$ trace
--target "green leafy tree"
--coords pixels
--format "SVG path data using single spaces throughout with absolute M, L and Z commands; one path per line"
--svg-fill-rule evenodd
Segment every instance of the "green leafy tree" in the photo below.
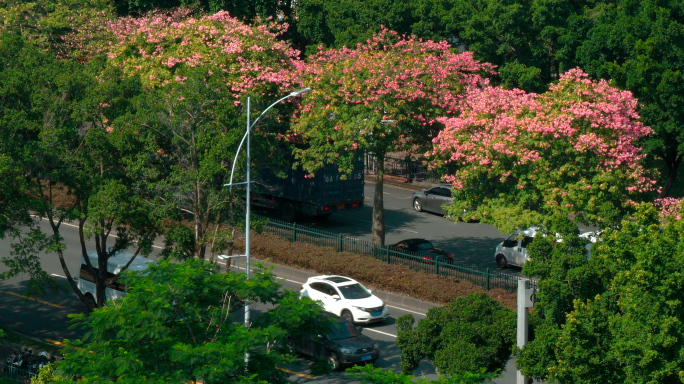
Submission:
M 528 247 L 529 260 L 523 268 L 523 274 L 537 277 L 537 288 L 535 305 L 530 317 L 530 341 L 516 360 L 518 367 L 525 367 L 523 371 L 526 377 L 547 377 L 548 368 L 556 363 L 556 343 L 566 320 L 566 315 L 573 310 L 576 301 L 584 301 L 589 300 L 605 291 L 604 268 L 600 260 L 594 257 L 587 261 L 586 240 L 580 238 L 577 226 L 567 215 L 557 214 L 549 217 L 542 223 L 546 229 L 543 235 L 537 235 Z M 586 348 L 602 348 L 601 344 L 587 345 Z M 592 256 L 596 249 L 593 245 Z M 602 377 L 598 373 L 595 377 Z M 558 241 L 559 236 L 563 241 Z
M 122 16 L 137 15 L 156 10 L 168 10 L 180 7 L 189 8 L 195 8 L 198 12 L 209 13 L 215 13 L 221 11 L 226 11 L 232 16 L 246 23 L 258 22 L 260 20 L 271 19 L 279 17 L 283 18 L 292 14 L 292 7 L 293 5 L 291 0 L 277 2 L 266 0 L 202 0 L 198 1 L 188 0 L 114 0 L 112 2 L 116 8 L 117 13 Z
M 396 373 L 390 370 L 384 370 L 380 368 L 374 368 L 370 363 L 369 365 L 357 366 L 347 369 L 347 375 L 363 384 L 396 384 L 403 383 L 407 384 L 414 383 L 428 384 L 428 383 L 451 384 L 493 383 L 492 379 L 501 376 L 494 373 L 466 373 L 462 375 L 456 375 L 448 377 L 440 376 L 435 380 L 431 380 L 427 378 L 420 378 L 416 380 L 414 375 L 400 373 Z
M 439 116 L 458 113 L 458 101 L 466 88 L 484 81 L 481 75 L 490 70 L 488 65 L 474 61 L 469 53 L 458 54 L 451 52 L 447 44 L 424 41 L 411 37 L 401 37 L 392 32 L 385 30 L 354 49 L 324 50 L 309 58 L 307 64 L 301 67 L 299 72 L 302 82 L 314 90 L 302 100 L 301 107 L 292 123 L 290 140 L 305 143 L 307 147 L 294 149 L 295 156 L 305 170 L 312 173 L 329 162 L 337 165 L 342 173 L 351 173 L 358 151 L 374 154 L 377 161 L 377 171 L 373 212 L 373 243 L 378 246 L 384 246 L 385 232 L 383 202 L 383 180 L 385 155 L 394 151 L 412 150 L 420 152 L 441 126 L 434 120 Z
M 156 196 L 155 205 L 168 208 L 167 215 L 177 223 L 167 240 L 193 247 L 191 252 L 174 251 L 177 255 L 190 253 L 201 259 L 211 255 L 215 250 L 230 246 L 233 232 L 215 226 L 213 233 L 209 230 L 212 220 L 219 223 L 237 205 L 224 184 L 228 183 L 235 153 L 244 131 L 246 96 L 258 96 L 256 106 L 262 106 L 276 98 L 286 89 L 295 87 L 297 83 L 290 74 L 296 61 L 296 52 L 265 27 L 251 27 L 224 12 L 195 18 L 188 9 L 176 9 L 165 13 L 154 12 L 138 18 L 128 17 L 118 19 L 110 24 L 114 41 L 108 53 L 108 64 L 121 70 L 127 78 L 139 79 L 144 84 L 144 93 L 138 98 L 136 111 L 116 121 L 113 126 L 143 132 L 148 141 L 148 154 L 154 157 L 153 161 L 139 167 L 141 188 Z M 256 153 L 268 153 L 278 134 L 288 122 L 274 111 L 254 128 L 254 134 L 260 137 L 255 146 Z M 193 221 L 192 235 L 187 233 L 178 214 L 179 210 L 191 216 Z M 286 112 L 290 107 L 286 104 L 275 108 Z M 239 172 L 244 171 L 244 166 L 234 168 Z
M 601 234 L 599 242 L 593 245 L 590 260 L 561 243 L 555 243 L 552 250 L 548 241 L 535 242 L 530 269 L 526 272 L 539 274 L 539 299 L 533 315 L 535 324 L 534 338 L 522 351 L 517 363 L 526 376 L 559 383 L 680 382 L 684 362 L 679 352 L 682 348 L 682 322 L 684 314 L 681 303 L 682 288 L 679 269 L 684 228 L 681 218 L 675 214 L 663 219 L 651 204 L 641 204 L 633 216 L 623 221 L 618 229 L 608 229 Z
M 71 57 L 86 61 L 90 59 L 96 53 L 101 53 L 107 44 L 101 39 L 106 35 L 105 28 L 106 22 L 114 17 L 114 12 L 112 4 L 109 0 L 49 0 L 31 1 L 9 0 L 0 4 L 0 19 L 5 21 L 0 27 L 0 31 L 5 32 L 11 31 L 21 35 L 32 44 L 44 50 L 49 51 L 60 58 Z M 71 38 L 89 29 L 88 25 L 99 24 L 99 28 L 83 38 Z
M 32 384 L 46 384 L 64 382 L 63 377 L 58 374 L 55 370 L 54 364 L 48 364 L 41 368 L 40 368 L 36 375 L 31 377 L 30 382 Z
M 643 122 L 654 130 L 655 134 L 648 138 L 644 147 L 664 170 L 660 198 L 668 195 L 678 175 L 679 166 L 684 156 L 684 116 L 680 107 L 684 101 L 684 84 L 682 71 L 684 67 L 684 6 L 678 1 L 643 1 L 639 2 L 617 1 L 598 3 L 584 14 L 580 21 L 587 33 L 578 42 L 576 60 L 590 75 L 613 80 L 618 87 L 631 90 L 641 105 L 640 113 Z
M 425 319 L 421 319 L 415 329 L 413 315 L 404 315 L 397 320 L 398 335 L 397 344 L 401 350 L 401 371 L 408 374 L 413 371 L 423 359 L 427 358 L 442 375 L 461 379 L 469 372 L 497 373 L 504 368 L 510 356 L 515 340 L 515 312 L 505 308 L 485 294 L 472 294 L 466 297 L 460 298 L 442 307 L 436 307 L 429 310 Z
M 1 275 L 3 279 L 22 273 L 29 274 L 28 294 L 43 294 L 45 286 L 55 288 L 55 282 L 41 267 L 40 252 L 54 253 L 60 261 L 68 282 L 76 294 L 92 309 L 96 300 L 103 304 L 107 261 L 115 252 L 137 245 L 136 253 L 148 253 L 157 230 L 153 209 L 146 207 L 134 190 L 126 164 L 144 157 L 135 133 L 130 131 L 110 134 L 108 122 L 127 108 L 126 103 L 119 101 L 139 89 L 139 82 L 117 81 L 118 77 L 102 71 L 102 61 L 94 60 L 87 63 L 56 59 L 52 53 L 38 48 L 32 39 L 9 28 L 2 35 L 5 53 L 2 57 L 3 98 L 8 108 L 3 108 L 2 136 L 9 140 L 3 145 L 1 158 L 13 158 L 12 166 L 2 168 L 10 176 L 3 181 L 3 191 L 12 191 L 1 198 L 10 201 L 3 213 L 5 229 L 9 229 L 15 239 L 12 253 L 2 259 L 8 270 Z M 98 265 L 100 273 L 96 275 L 97 298 L 85 296 L 77 287 L 72 273 L 64 260 L 66 250 L 59 231 L 66 219 L 78 222 L 80 248 L 74 251 L 85 256 L 89 239 L 94 239 L 99 258 Z M 38 224 L 44 218 L 51 227 L 51 234 L 41 233 Z M 115 108 L 106 110 L 105 101 Z M 37 214 L 38 218 L 31 218 L 30 214 Z M 29 227 L 21 231 L 19 225 Z
M 70 377 L 75 374 L 82 380 L 95 383 L 134 382 L 176 383 L 194 381 L 209 383 L 274 383 L 287 382 L 287 374 L 277 368 L 293 359 L 284 351 L 285 339 L 301 337 L 307 331 L 316 332 L 326 326 L 320 306 L 309 300 L 300 300 L 295 292 L 283 291 L 271 271 L 258 266 L 248 280 L 244 274 L 219 274 L 217 266 L 194 259 L 181 264 L 164 261 L 151 265 L 144 274 L 131 275 L 125 279 L 128 289 L 128 296 L 87 315 L 73 315 L 74 322 L 88 331 L 84 339 L 67 342 L 64 359 L 58 365 L 57 370 Z M 250 300 L 252 305 L 272 305 L 276 306 L 247 326 L 239 320 L 238 315 L 244 310 L 245 300 Z M 249 364 L 245 365 L 245 353 L 249 353 Z
M 297 16 L 295 23 L 297 35 L 305 45 L 309 45 L 312 54 L 314 48 L 322 44 L 328 47 L 340 48 L 344 46 L 353 47 L 358 43 L 362 43 L 381 31 L 383 27 L 404 34 L 411 34 L 411 27 L 416 21 L 414 16 L 416 5 L 412 2 L 402 2 L 391 0 L 345 0 L 333 2 L 318 0 L 305 0 L 297 2 L 296 12 Z

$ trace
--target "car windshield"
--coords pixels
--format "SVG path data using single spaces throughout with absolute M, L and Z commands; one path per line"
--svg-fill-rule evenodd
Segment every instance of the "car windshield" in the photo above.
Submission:
M 416 249 L 419 250 L 430 250 L 434 248 L 434 247 L 429 241 L 426 241 L 422 242 L 416 243 Z
M 330 340 L 338 340 L 347 339 L 353 337 L 357 337 L 361 335 L 358 329 L 352 324 L 348 322 L 341 322 L 339 321 L 332 324 L 328 327 L 328 331 L 327 335 Z
M 342 286 L 338 286 L 338 288 L 345 299 L 361 299 L 366 298 L 372 295 L 360 284 L 357 283 L 355 284 L 346 285 Z

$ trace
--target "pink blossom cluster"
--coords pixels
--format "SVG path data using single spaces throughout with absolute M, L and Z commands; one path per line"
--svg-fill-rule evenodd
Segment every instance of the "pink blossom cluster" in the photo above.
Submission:
M 403 100 L 408 103 L 417 102 L 426 102 L 445 109 L 445 113 L 455 113 L 458 109 L 458 101 L 465 87 L 481 84 L 484 80 L 481 75 L 492 71 L 493 66 L 474 60 L 471 52 L 458 54 L 451 52 L 447 42 L 439 43 L 398 36 L 395 32 L 384 30 L 363 44 L 359 44 L 355 49 L 345 48 L 337 50 L 321 50 L 309 60 L 308 65 L 303 65 L 299 68 L 302 76 L 316 80 L 326 79 L 335 97 L 342 99 L 345 103 L 371 105 L 390 98 Z M 421 120 L 421 124 L 427 124 L 430 120 L 418 114 L 410 117 Z
M 303 107 L 298 113 L 307 120 L 299 120 L 301 130 L 305 121 L 324 121 L 342 109 L 357 108 L 357 113 L 365 114 L 389 124 L 384 124 L 385 129 L 373 129 L 371 120 L 361 118 L 359 123 L 349 123 L 349 128 L 358 131 L 371 132 L 375 138 L 386 137 L 389 142 L 406 135 L 393 128 L 400 122 L 412 121 L 413 125 L 425 127 L 436 123 L 435 117 L 440 114 L 454 114 L 458 112 L 461 96 L 465 89 L 487 83 L 483 76 L 493 72 L 493 65 L 476 61 L 470 52 L 454 53 L 446 42 L 423 41 L 413 37 L 400 36 L 395 32 L 384 29 L 367 41 L 353 48 L 321 49 L 304 63 L 296 63 L 298 73 L 304 83 L 315 90 L 303 100 Z M 349 134 L 340 130 L 339 135 Z
M 681 220 L 681 212 L 684 205 L 684 198 L 674 198 L 668 197 L 666 198 L 660 198 L 655 200 L 654 204 L 659 210 L 660 214 L 666 218 L 669 217 L 673 217 L 677 220 Z
M 641 163 L 644 156 L 636 141 L 651 133 L 651 129 L 638 121 L 637 102 L 630 92 L 611 87 L 606 81 L 592 81 L 581 69 L 573 69 L 562 75 L 560 81 L 543 94 L 526 93 L 520 90 L 508 90 L 498 87 L 470 87 L 461 105 L 462 114 L 452 117 L 442 117 L 438 119 L 445 127 L 433 141 L 433 150 L 427 154 L 437 159 L 437 165 L 450 165 L 458 170 L 446 178 L 457 188 L 464 188 L 463 180 L 469 180 L 486 175 L 488 180 L 515 184 L 522 188 L 532 188 L 543 191 L 547 204 L 569 207 L 596 203 L 591 198 L 618 188 L 625 194 L 652 190 L 655 183 Z
M 207 76 L 220 76 L 235 99 L 248 90 L 268 84 L 275 84 L 280 88 L 295 88 L 298 81 L 291 76 L 299 54 L 286 43 L 277 39 L 277 34 L 270 31 L 271 26 L 252 27 L 242 23 L 224 11 L 198 18 L 192 17 L 189 9 L 180 8 L 169 12 L 153 12 L 141 17 L 122 17 L 106 24 L 113 37 L 108 53 L 111 63 L 124 69 L 126 74 L 139 76 L 146 85 L 152 87 L 164 86 L 183 78 L 185 68 L 207 68 Z M 282 27 L 278 27 L 278 33 L 282 32 Z

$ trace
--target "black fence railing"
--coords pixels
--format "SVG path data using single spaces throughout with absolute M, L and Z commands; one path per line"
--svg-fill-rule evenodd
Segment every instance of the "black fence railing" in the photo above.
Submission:
M 469 281 L 488 290 L 498 288 L 510 291 L 516 291 L 519 278 L 515 276 L 459 262 L 449 263 L 443 263 L 436 260 L 426 260 L 419 254 L 401 251 L 387 247 L 383 248 L 377 247 L 366 241 L 343 235 L 302 226 L 295 223 L 288 223 L 280 220 L 257 216 L 258 220 L 264 222 L 263 231 L 283 237 L 292 242 L 303 242 L 335 249 L 339 252 L 347 252 L 359 254 L 378 259 L 390 264 L 403 265 L 415 270 L 442 276 L 447 276 Z
M 31 378 L 37 376 L 37 372 L 30 370 L 24 369 L 16 366 L 12 364 L 7 364 L 4 362 L 0 362 L 0 376 L 10 380 L 22 383 L 30 383 Z

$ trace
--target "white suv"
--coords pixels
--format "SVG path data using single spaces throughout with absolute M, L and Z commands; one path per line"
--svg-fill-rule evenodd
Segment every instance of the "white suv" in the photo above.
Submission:
M 496 264 L 500 268 L 505 268 L 510 265 L 514 265 L 522 268 L 526 262 L 529 261 L 529 257 L 527 247 L 542 230 L 538 227 L 531 227 L 524 230 L 517 230 L 505 240 L 496 246 L 495 255 Z M 601 232 L 599 231 L 581 233 L 579 237 L 587 241 L 585 248 L 587 251 L 587 259 L 591 258 L 591 250 L 592 244 L 598 242 Z M 556 234 L 556 241 L 561 242 L 563 238 L 558 234 Z
M 385 320 L 389 315 L 386 307 L 383 301 L 374 295 L 361 284 L 351 278 L 334 275 L 326 275 L 320 276 L 310 277 L 305 284 L 301 287 L 300 298 L 307 297 L 313 300 L 321 302 L 324 310 L 339 316 L 348 321 L 354 323 L 363 323 L 365 324 Z

